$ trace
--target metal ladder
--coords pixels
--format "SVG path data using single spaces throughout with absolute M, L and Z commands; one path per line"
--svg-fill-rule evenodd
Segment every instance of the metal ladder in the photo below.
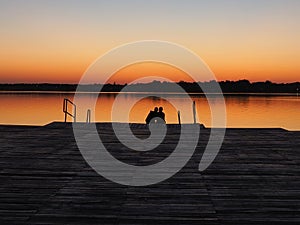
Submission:
M 65 115 L 64 123 L 65 122 L 66 124 L 67 120 L 67 117 L 68 115 L 72 117 L 73 118 L 73 122 L 76 123 L 77 109 L 76 105 L 71 101 L 68 99 L 64 99 L 63 106 L 63 111 Z M 72 113 L 68 111 L 68 104 L 71 104 L 73 107 L 73 115 Z

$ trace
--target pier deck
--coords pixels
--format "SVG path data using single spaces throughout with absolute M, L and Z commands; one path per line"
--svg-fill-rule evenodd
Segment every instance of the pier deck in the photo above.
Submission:
M 62 225 L 71 224 L 82 225 L 105 224 L 178 224 L 182 225 L 205 224 L 239 224 L 300 224 L 300 132 L 291 132 L 281 129 L 227 129 L 223 145 L 217 157 L 207 170 L 203 172 L 198 172 L 198 166 L 210 133 L 210 129 L 201 129 L 200 141 L 192 158 L 181 171 L 172 177 L 158 184 L 144 187 L 137 187 L 125 186 L 111 182 L 94 172 L 84 160 L 79 151 L 75 141 L 71 124 L 53 123 L 43 127 L 19 126 L 0 126 L 0 224 L 30 225 L 37 224 Z M 122 148 L 113 134 L 110 124 L 97 124 L 98 128 L 106 135 L 105 141 L 110 148 L 112 155 L 128 163 L 140 166 L 158 162 L 170 154 L 170 146 L 175 145 L 179 134 L 177 126 L 169 127 L 168 141 L 153 152 L 142 152 L 133 155 Z M 148 131 L 145 125 L 132 125 L 132 130 L 141 136 L 146 135 Z

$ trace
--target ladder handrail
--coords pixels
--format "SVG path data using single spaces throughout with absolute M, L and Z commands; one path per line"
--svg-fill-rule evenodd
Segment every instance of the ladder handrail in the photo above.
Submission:
M 89 109 L 88 108 L 87 113 L 86 123 L 90 123 L 91 121 L 91 110 Z
M 181 114 L 179 109 L 177 112 L 178 120 L 178 124 L 181 125 Z
M 67 122 L 67 117 L 68 115 L 72 117 L 74 120 L 74 124 L 76 121 L 76 115 L 77 107 L 73 102 L 68 99 L 65 98 L 63 104 L 63 111 L 65 114 L 65 122 Z M 69 103 L 73 106 L 74 110 L 74 112 L 73 110 L 74 116 L 72 113 L 68 112 L 68 103 Z
M 198 123 L 197 122 L 196 113 L 196 103 L 197 102 L 193 101 L 193 107 L 192 105 L 193 111 L 193 116 L 194 124 Z

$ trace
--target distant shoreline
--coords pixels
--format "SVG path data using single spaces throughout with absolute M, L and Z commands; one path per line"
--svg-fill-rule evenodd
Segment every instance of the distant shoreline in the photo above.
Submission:
M 59 95 L 64 94 L 71 95 L 75 95 L 75 93 L 84 94 L 99 94 L 99 92 L 85 92 L 65 91 L 0 91 L 0 95 L 6 95 L 4 94 L 11 95 L 30 95 L 34 94 L 39 95 L 48 95 L 46 94 L 53 95 Z M 208 95 L 216 96 L 220 95 L 229 96 L 251 96 L 264 97 L 289 96 L 299 96 L 300 99 L 300 93 L 297 95 L 297 93 L 246 93 L 248 92 L 240 93 L 228 93 L 224 92 L 222 93 L 208 93 Z M 101 94 L 130 94 L 139 95 L 153 93 L 153 94 L 158 93 L 164 95 L 184 95 L 183 93 L 175 92 L 101 92 Z M 204 95 L 206 94 L 202 93 L 187 92 L 190 96 L 197 95 L 201 95 L 206 96 Z
M 254 82 L 252 83 L 247 80 L 241 80 L 239 81 L 224 81 L 218 82 L 222 90 L 222 91 L 211 89 L 216 85 L 216 81 L 192 83 L 183 81 L 176 83 L 154 81 L 150 83 L 141 83 L 126 85 L 128 84 L 90 84 L 80 85 L 80 91 L 88 93 L 92 93 L 102 91 L 100 92 L 115 93 L 124 92 L 123 88 L 125 87 L 129 88 L 129 92 L 140 93 L 144 92 L 163 93 L 170 93 L 174 92 L 175 88 L 179 86 L 186 92 L 190 94 L 199 94 L 203 93 L 200 87 L 205 87 L 206 90 L 212 90 L 208 93 L 217 94 L 251 94 L 266 94 L 270 95 L 281 94 L 292 94 L 297 95 L 300 91 L 300 82 L 288 83 L 273 83 L 269 81 L 263 82 Z M 16 93 L 20 92 L 27 93 L 27 92 L 34 93 L 72 93 L 76 92 L 78 85 L 76 84 L 52 84 L 46 83 L 30 84 L 20 83 L 18 84 L 0 84 L 0 93 Z

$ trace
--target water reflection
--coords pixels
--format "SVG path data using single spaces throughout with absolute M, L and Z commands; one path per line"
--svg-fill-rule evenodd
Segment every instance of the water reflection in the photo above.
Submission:
M 295 96 L 226 96 L 225 98 L 227 113 L 227 127 L 283 127 L 292 130 L 300 130 L 300 99 Z M 63 121 L 64 117 L 62 110 L 63 99 L 66 98 L 73 100 L 73 94 L 63 93 L 23 93 L 19 94 L 13 93 L 0 93 L 0 124 L 14 124 L 41 125 L 49 123 L 53 121 Z M 140 94 L 127 93 L 119 95 L 121 99 L 120 103 L 125 105 L 130 103 L 135 102 L 134 106 L 129 113 L 129 117 L 126 121 L 116 118 L 115 121 L 122 122 L 127 122 L 144 123 L 148 112 L 156 106 L 162 106 L 166 114 L 166 119 L 167 123 L 177 123 L 177 109 L 166 100 L 154 96 L 145 98 L 139 101 L 136 100 Z M 103 122 L 107 122 L 111 121 L 111 110 L 117 93 L 103 93 L 99 98 L 97 94 L 90 93 L 80 94 L 80 102 L 78 106 L 78 121 L 85 121 L 87 109 L 90 108 L 90 102 L 96 102 L 95 110 L 92 109 L 92 121 Z M 198 122 L 199 121 L 209 127 L 211 124 L 211 114 L 207 99 L 202 95 L 192 95 L 192 99 L 196 101 Z M 192 106 L 188 104 L 186 100 L 182 95 L 170 94 L 166 96 L 177 102 L 181 106 L 181 119 L 182 123 L 193 123 Z M 220 97 L 211 95 L 212 104 L 218 108 Z M 125 112 L 119 112 L 120 115 Z

